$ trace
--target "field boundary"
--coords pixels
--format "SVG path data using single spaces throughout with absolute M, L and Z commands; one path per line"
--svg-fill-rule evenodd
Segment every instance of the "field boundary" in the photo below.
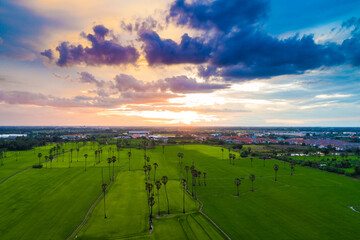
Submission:
M 359 207 L 357 206 L 350 206 L 349 208 L 354 211 L 358 213 L 360 213 L 360 211 L 357 210 L 353 207 Z
M 194 198 L 199 202 L 200 206 L 199 212 L 208 220 L 225 236 L 228 240 L 232 240 L 227 233 L 218 226 L 211 218 L 202 211 L 204 205 L 198 198 Z M 191 194 L 188 188 L 187 190 L 188 194 Z
M 101 193 L 98 197 L 92 204 L 88 210 L 83 220 L 82 221 L 71 234 L 70 236 L 65 239 L 68 240 L 74 237 L 74 235 L 80 231 L 85 224 L 88 219 L 89 216 L 92 212 L 99 201 L 102 197 L 103 196 L 103 192 L 101 192 Z M 113 181 L 111 180 L 108 186 L 106 187 L 105 192 L 106 192 L 111 185 Z

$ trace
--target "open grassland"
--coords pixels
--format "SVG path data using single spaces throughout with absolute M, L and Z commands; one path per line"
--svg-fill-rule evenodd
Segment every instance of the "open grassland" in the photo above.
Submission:
M 10 178 L 0 185 L 0 227 L 1 239 L 67 239 L 83 220 L 91 205 L 98 199 L 86 220 L 71 238 L 78 239 L 225 239 L 224 235 L 209 222 L 199 211 L 200 204 L 191 196 L 191 192 L 195 193 L 204 206 L 203 211 L 222 229 L 233 239 L 357 239 L 360 233 L 360 214 L 350 209 L 352 205 L 357 211 L 360 204 L 360 182 L 355 179 L 306 167 L 295 166 L 295 173 L 291 177 L 289 164 L 275 160 L 265 160 L 254 158 L 251 168 L 251 158 L 240 158 L 239 153 L 231 152 L 236 155 L 236 159 L 230 163 L 228 157 L 229 151 L 224 148 L 223 161 L 221 148 L 202 145 L 166 146 L 164 153 L 161 146 L 145 151 L 151 161 L 145 163 L 143 150 L 125 148 L 117 149 L 115 145 L 102 146 L 102 154 L 95 153 L 99 145 L 90 143 L 85 144 L 66 143 L 52 162 L 42 163 L 44 167 L 39 170 L 30 167 L 38 161 L 37 153 L 43 151 L 42 162 L 52 145 L 20 153 L 17 160 L 14 152 L 8 152 L 3 165 L 0 168 L 1 180 L 26 167 L 30 168 Z M 145 181 L 152 183 L 166 175 L 169 179 L 166 187 L 169 200 L 170 215 L 167 214 L 167 203 L 164 186 L 154 192 L 155 204 L 153 208 L 153 231 L 149 233 L 149 210 L 145 188 Z M 184 170 L 185 166 L 191 166 L 193 162 L 197 171 L 207 172 L 206 180 L 202 176 L 193 187 L 191 174 Z M 106 191 L 106 220 L 104 216 L 104 206 L 101 186 L 102 182 L 109 184 L 113 174 L 115 178 Z M 189 192 L 185 194 L 185 214 L 183 214 L 183 190 L 180 179 L 188 179 Z M 239 190 L 239 197 L 236 196 L 236 187 L 233 180 L 238 177 L 243 178 Z M 273 164 L 279 164 L 278 181 L 274 181 Z M 152 169 L 148 176 L 143 169 L 144 164 L 152 164 Z M 250 173 L 255 175 L 254 192 L 251 191 Z M 183 164 L 179 164 L 178 152 L 184 152 Z M 112 156 L 116 156 L 116 162 L 107 162 Z M 158 163 L 156 172 L 153 163 Z M 131 158 L 127 155 L 131 150 Z

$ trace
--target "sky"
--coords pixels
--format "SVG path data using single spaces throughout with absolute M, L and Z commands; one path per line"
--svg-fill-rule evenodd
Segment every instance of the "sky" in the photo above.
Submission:
M 91 0 L 0 0 L 0 125 L 15 126 L 185 126 L 339 126 L 360 127 L 360 0 L 355 0 L 185 0 L 134 0 L 130 1 L 108 0 L 97 1 Z

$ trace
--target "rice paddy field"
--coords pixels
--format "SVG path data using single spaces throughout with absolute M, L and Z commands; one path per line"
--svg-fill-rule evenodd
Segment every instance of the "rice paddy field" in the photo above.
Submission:
M 360 181 L 356 179 L 307 167 L 296 166 L 292 176 L 289 164 L 276 160 L 266 160 L 255 158 L 241 158 L 237 152 L 230 152 L 236 155 L 235 161 L 229 161 L 227 148 L 222 152 L 220 147 L 201 145 L 183 145 L 165 146 L 164 151 L 161 146 L 145 151 L 150 161 L 144 162 L 144 150 L 132 148 L 121 148 L 118 152 L 115 145 L 103 145 L 101 154 L 95 152 L 100 145 L 89 143 L 69 143 L 61 146 L 61 150 L 51 162 L 44 162 L 44 157 L 54 145 L 50 145 L 23 152 L 7 152 L 0 170 L 0 239 L 229 239 L 357 239 L 360 234 L 360 212 Z M 150 230 L 148 197 L 145 187 L 146 182 L 152 183 L 167 176 L 166 192 L 163 184 L 159 190 L 154 189 L 153 222 Z M 191 173 L 185 171 L 185 166 L 193 166 L 202 173 L 193 187 Z M 40 161 L 38 155 L 41 151 L 43 168 L 31 168 Z M 241 178 L 238 197 L 234 178 Z M 186 179 L 188 191 L 184 193 L 181 178 Z M 143 167 L 145 163 L 153 167 L 148 175 Z M 275 181 L 274 164 L 278 164 L 277 181 Z M 105 195 L 105 209 L 102 184 L 107 184 Z M 254 174 L 253 190 L 249 174 Z M 108 158 L 116 157 L 116 161 L 108 163 Z M 182 160 L 177 157 L 180 151 L 184 156 Z M 185 213 L 183 213 L 183 202 L 185 198 Z M 155 172 L 154 163 L 159 164 Z M 202 176 L 206 171 L 206 179 Z

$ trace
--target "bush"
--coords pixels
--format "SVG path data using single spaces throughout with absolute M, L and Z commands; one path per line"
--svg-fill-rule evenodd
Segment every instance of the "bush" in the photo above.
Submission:
M 41 164 L 36 164 L 31 167 L 35 168 L 42 168 L 44 166 Z

